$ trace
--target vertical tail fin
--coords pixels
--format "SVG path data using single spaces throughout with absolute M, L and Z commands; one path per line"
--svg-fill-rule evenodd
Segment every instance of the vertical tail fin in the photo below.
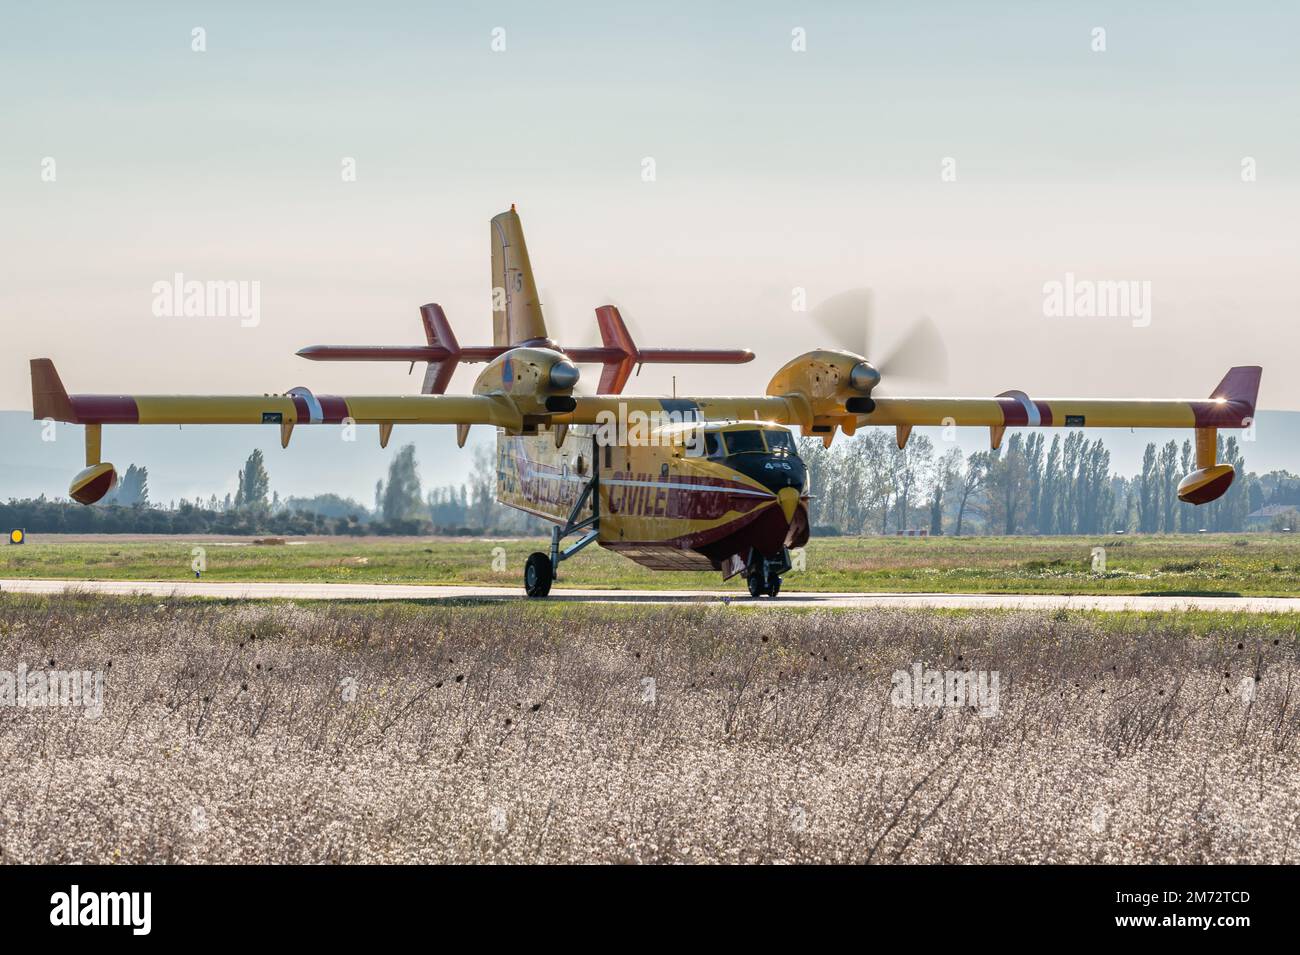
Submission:
M 428 345 L 441 347 L 447 351 L 447 356 L 441 360 L 428 362 L 421 389 L 421 394 L 443 394 L 460 360 L 460 347 L 442 308 L 434 302 L 421 307 L 420 311 Z
M 598 388 L 598 394 L 620 394 L 638 360 L 639 352 L 616 306 L 606 305 L 596 308 L 597 321 L 604 347 L 622 352 L 623 357 L 618 360 L 605 362 Z
M 491 220 L 491 249 L 494 345 L 507 346 L 546 341 L 548 337 L 519 216 L 512 205 L 511 210 L 499 214 Z

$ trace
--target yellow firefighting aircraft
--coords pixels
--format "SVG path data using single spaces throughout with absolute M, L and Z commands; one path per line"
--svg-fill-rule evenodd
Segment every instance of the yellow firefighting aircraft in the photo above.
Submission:
M 86 505 L 101 499 L 117 482 L 114 466 L 101 460 L 101 431 L 105 424 L 257 424 L 278 426 L 285 448 L 296 425 L 378 424 L 380 444 L 386 446 L 394 425 L 455 424 L 460 447 L 474 424 L 497 429 L 497 499 L 553 523 L 549 553 L 533 553 L 526 562 L 524 584 L 529 597 L 546 597 L 561 564 L 594 541 L 654 570 L 720 570 L 726 579 L 744 573 L 752 596 L 777 596 L 792 548 L 803 546 L 809 537 L 807 475 L 788 425 L 829 444 L 838 430 L 850 435 L 863 426 L 893 426 L 901 449 L 915 426 L 985 426 L 996 449 L 1006 428 L 1057 427 L 1191 428 L 1195 431 L 1196 469 L 1178 485 L 1179 499 L 1198 505 L 1222 496 L 1234 478 L 1234 467 L 1216 462 L 1217 429 L 1250 427 L 1262 372 L 1258 366 L 1233 367 L 1206 400 L 1034 399 L 1012 390 L 992 398 L 874 397 L 882 373 L 863 356 L 831 347 L 810 351 L 789 361 L 772 378 L 764 395 L 720 397 L 635 397 L 618 394 L 638 354 L 612 305 L 597 310 L 606 346 L 578 357 L 606 365 L 601 395 L 574 394 L 580 375 L 574 358 L 548 338 L 519 219 L 514 208 L 491 219 L 494 343 L 464 355 L 444 348 L 450 332 L 438 305 L 423 307 L 431 351 L 401 350 L 400 360 L 429 360 L 431 373 L 417 396 L 316 396 L 304 387 L 269 396 L 68 395 L 50 359 L 32 359 L 33 417 L 85 425 L 86 468 L 72 480 L 71 497 Z M 450 372 L 435 362 L 488 361 L 469 395 L 440 394 Z M 358 346 L 313 346 L 305 356 L 335 360 L 396 359 Z M 686 361 L 747 361 L 750 353 L 665 351 Z

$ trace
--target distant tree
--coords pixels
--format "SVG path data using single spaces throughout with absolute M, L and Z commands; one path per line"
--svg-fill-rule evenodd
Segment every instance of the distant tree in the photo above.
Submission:
M 929 535 L 934 536 L 943 536 L 943 504 L 944 484 L 936 480 L 933 484 L 929 504 L 929 514 L 930 518 Z
M 973 497 L 984 489 L 988 476 L 991 452 L 975 452 L 968 457 L 965 471 L 958 489 L 959 502 L 955 527 L 955 536 L 961 536 L 965 513 Z
M 1112 501 L 1112 522 L 1114 529 L 1127 531 L 1134 528 L 1136 519 L 1136 497 L 1134 491 L 1137 479 L 1131 480 L 1120 475 L 1113 475 L 1110 482 Z
M 1300 528 L 1300 512 L 1293 508 L 1285 511 L 1275 516 L 1271 522 L 1270 529 L 1275 532 L 1284 531 L 1289 531 L 1294 532 Z
M 1176 530 L 1174 519 L 1177 500 L 1176 491 L 1178 480 L 1178 446 L 1176 441 L 1171 439 L 1161 448 L 1158 459 L 1159 467 L 1160 507 L 1161 513 L 1160 530 L 1170 534 Z
M 474 448 L 472 469 L 469 480 L 472 500 L 471 513 L 473 523 L 477 528 L 487 529 L 493 526 L 495 504 L 496 472 L 496 463 L 494 450 L 486 445 L 480 445 Z
M 825 501 L 828 486 L 827 482 L 833 473 L 831 449 L 825 448 L 821 439 L 802 437 L 798 439 L 799 455 L 804 462 L 807 472 L 807 491 L 810 496 L 808 507 L 809 526 L 827 524 L 824 513 L 827 509 Z
M 944 532 L 945 498 L 959 476 L 962 468 L 963 456 L 959 448 L 951 448 L 941 456 L 935 464 L 932 478 L 930 500 L 930 535 L 941 536 Z
M 1057 533 L 1079 533 L 1081 520 L 1083 481 L 1083 473 L 1086 468 L 1086 440 L 1082 431 L 1073 431 L 1065 439 L 1062 445 L 1060 492 L 1058 496 L 1055 520 Z
M 283 510 L 287 511 L 312 514 L 332 518 L 360 518 L 368 512 L 365 506 L 351 498 L 346 498 L 334 493 L 327 493 L 308 497 L 290 496 L 283 501 Z
M 131 464 L 123 474 L 117 486 L 100 501 L 103 506 L 116 505 L 128 507 L 149 505 L 147 468 Z
M 1009 535 L 1016 534 L 1029 500 L 1028 468 L 1023 435 L 1016 433 L 1007 438 L 1005 454 L 991 452 L 988 459 L 989 468 L 988 477 L 989 504 L 995 521 L 1002 533 Z
M 1181 532 L 1187 532 L 1197 530 L 1194 526 L 1196 522 L 1195 506 L 1180 501 L 1175 504 L 1175 528 Z M 1179 471 L 1180 475 L 1186 475 L 1194 471 L 1194 453 L 1192 443 L 1189 439 L 1184 441 L 1180 451 L 1180 460 Z
M 422 518 L 424 510 L 414 444 L 408 444 L 400 449 L 390 465 L 387 481 L 383 488 L 382 514 L 385 521 L 397 521 Z
M 1075 529 L 1077 533 L 1097 533 L 1107 531 L 1112 520 L 1113 498 L 1110 470 L 1110 454 L 1100 438 L 1090 443 L 1085 441 L 1079 458 L 1078 495 L 1078 510 Z
M 1041 534 L 1054 534 L 1059 532 L 1059 498 L 1061 493 L 1063 478 L 1061 467 L 1062 458 L 1061 435 L 1054 435 L 1043 468 L 1038 508 L 1035 517 L 1035 524 Z
M 265 511 L 268 504 L 269 477 L 265 468 L 263 455 L 260 449 L 253 449 L 238 477 L 238 487 L 235 498 L 235 510 Z
M 1044 457 L 1044 438 L 1041 432 L 1031 432 L 1025 443 L 1026 480 L 1028 489 L 1028 508 L 1026 520 L 1031 529 L 1039 533 L 1045 533 L 1042 524 L 1043 465 Z
M 1233 466 L 1235 473 L 1234 481 L 1227 491 L 1215 504 L 1220 505 L 1218 529 L 1229 531 L 1240 531 L 1245 529 L 1245 520 L 1249 510 L 1248 477 L 1244 460 L 1237 439 L 1234 435 L 1224 442 L 1220 460 L 1224 463 Z
M 1138 530 L 1144 533 L 1153 533 L 1159 530 L 1160 499 L 1159 494 L 1159 484 L 1156 445 L 1149 442 L 1144 452 L 1138 499 Z
M 1265 493 L 1263 489 L 1261 481 L 1252 471 L 1248 485 L 1248 512 L 1253 512 L 1262 508 L 1265 504 Z

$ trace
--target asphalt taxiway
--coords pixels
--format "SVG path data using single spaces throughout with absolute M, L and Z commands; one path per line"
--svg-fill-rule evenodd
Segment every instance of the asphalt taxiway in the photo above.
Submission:
M 780 608 L 821 608 L 1068 609 L 1116 611 L 1204 610 L 1256 613 L 1300 612 L 1300 598 L 1204 595 L 1116 595 L 881 593 L 783 592 L 777 599 L 751 599 L 744 591 L 609 590 L 556 587 L 548 600 L 585 603 L 726 604 Z M 476 602 L 526 600 L 521 587 L 449 585 L 282 582 L 238 582 L 205 580 L 159 581 L 41 579 L 0 579 L 0 592 L 46 594 L 69 592 L 259 600 L 325 600 L 370 601 L 403 600 Z

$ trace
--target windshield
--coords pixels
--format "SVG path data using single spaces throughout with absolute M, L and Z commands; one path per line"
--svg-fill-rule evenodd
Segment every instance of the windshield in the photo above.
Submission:
M 791 454 L 796 453 L 793 436 L 785 431 L 779 431 L 773 430 L 766 432 L 766 436 L 768 448 L 773 452 L 783 452 Z
M 763 442 L 762 433 L 759 429 L 726 432 L 723 434 L 728 454 L 735 454 L 756 452 L 765 454 L 766 448 Z

